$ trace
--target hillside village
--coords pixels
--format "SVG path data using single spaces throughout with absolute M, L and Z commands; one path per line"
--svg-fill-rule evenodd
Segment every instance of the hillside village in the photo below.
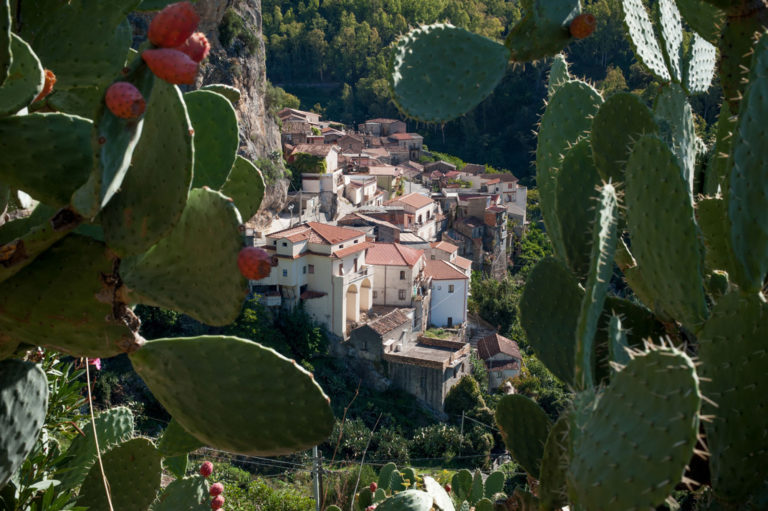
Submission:
M 250 283 L 251 291 L 269 308 L 291 308 L 300 305 L 333 336 L 332 351 L 368 375 L 365 382 L 374 386 L 393 386 L 409 392 L 440 414 L 448 390 L 471 370 L 470 352 L 475 349 L 487 368 L 492 389 L 519 373 L 522 360 L 517 343 L 499 335 L 493 326 L 468 314 L 467 306 L 473 270 L 503 279 L 515 243 L 526 227 L 526 190 L 512 173 L 486 173 L 484 165 L 468 164 L 460 169 L 446 161 L 419 162 L 426 153 L 421 135 L 407 132 L 405 122 L 394 119 L 370 119 L 348 132 L 340 123 L 322 120 L 319 114 L 286 107 L 278 113 L 282 126 L 283 155 L 294 173 L 300 172 L 301 189 L 289 192 L 287 206 L 266 224 L 246 223 L 247 242 L 268 251 L 272 258 L 270 276 Z

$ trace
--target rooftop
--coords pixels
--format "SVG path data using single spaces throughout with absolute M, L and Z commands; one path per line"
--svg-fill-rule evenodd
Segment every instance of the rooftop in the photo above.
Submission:
M 359 237 L 364 236 L 364 233 L 353 229 L 329 225 L 316 222 L 308 222 L 298 226 L 269 234 L 266 238 L 279 239 L 287 239 L 292 242 L 307 240 L 312 243 L 330 245 L 339 243 Z
M 400 122 L 396 119 L 384 118 L 376 118 L 372 119 L 369 119 L 364 122 L 369 123 L 377 123 L 388 124 L 396 122 Z
M 414 138 L 411 134 L 407 133 L 397 133 L 390 135 L 389 138 L 395 140 L 411 140 Z
M 516 342 L 513 341 L 496 333 L 495 333 L 479 340 L 477 344 L 478 353 L 481 359 L 486 360 L 500 353 L 506 354 L 519 360 L 522 360 L 519 348 Z
M 290 154 L 292 155 L 300 153 L 310 154 L 316 156 L 320 156 L 324 157 L 328 155 L 331 150 L 335 150 L 340 153 L 340 149 L 338 146 L 331 144 L 297 144 L 293 150 Z
M 425 274 L 435 280 L 465 280 L 469 278 L 458 268 L 454 265 L 446 261 L 440 260 L 426 260 Z
M 460 256 L 456 256 L 454 260 L 451 262 L 457 266 L 465 270 L 470 270 L 472 266 L 472 261 L 469 259 Z
M 381 335 L 383 335 L 402 325 L 411 321 L 409 317 L 400 309 L 394 309 L 394 310 L 379 318 L 369 323 L 368 326 Z
M 396 198 L 386 202 L 385 205 L 395 205 L 399 203 L 407 205 L 415 208 L 419 208 L 427 206 L 434 202 L 431 198 L 421 194 L 414 192 L 409 194 Z
M 333 252 L 332 256 L 336 258 L 342 258 L 355 253 L 362 251 L 371 247 L 374 244 L 366 241 L 366 242 L 359 243 L 348 246 L 342 249 L 339 249 Z M 366 234 L 360 231 L 359 230 L 360 234 Z
M 366 263 L 370 265 L 399 266 L 403 266 L 414 267 L 424 254 L 423 250 L 415 249 L 404 246 L 398 243 L 374 243 L 366 255 Z
M 458 251 L 458 247 L 450 243 L 443 241 L 432 242 L 431 247 L 433 248 L 444 251 L 444 252 L 453 253 Z

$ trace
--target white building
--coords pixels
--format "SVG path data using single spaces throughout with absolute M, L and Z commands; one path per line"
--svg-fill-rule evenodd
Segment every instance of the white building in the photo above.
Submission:
M 457 266 L 447 261 L 430 259 L 426 261 L 425 272 L 427 277 L 431 279 L 431 290 L 430 323 L 438 327 L 454 327 L 464 323 L 467 317 L 467 301 L 469 293 L 469 277 Z
M 489 386 L 492 390 L 497 388 L 508 379 L 517 376 L 520 372 L 522 361 L 521 354 L 517 343 L 496 333 L 495 333 L 478 340 L 477 347 L 479 358 L 484 361 L 489 373 Z
M 424 251 L 407 247 L 397 243 L 376 243 L 367 251 L 367 264 L 372 267 L 374 276 L 373 301 L 374 305 L 382 305 L 404 307 L 411 307 L 415 298 L 422 295 L 422 284 L 425 278 L 424 269 L 426 262 Z
M 471 273 L 472 261 L 458 255 L 458 246 L 452 244 L 444 241 L 432 242 L 428 251 L 430 261 L 431 260 L 440 260 L 447 261 L 453 264 L 463 271 L 466 276 L 471 278 Z
M 385 206 L 401 207 L 408 214 L 412 216 L 411 224 L 408 227 L 416 234 L 420 237 L 426 240 L 435 240 L 437 233 L 436 220 L 438 212 L 438 207 L 437 203 L 427 196 L 417 193 L 411 193 L 391 200 L 384 203 Z
M 375 177 L 370 175 L 360 176 L 345 175 L 345 196 L 354 206 L 382 206 L 384 193 L 379 191 L 377 185 L 377 181 Z
M 372 304 L 373 270 L 366 262 L 366 252 L 373 244 L 366 241 L 365 234 L 357 230 L 312 222 L 267 235 L 266 249 L 273 255 L 273 266 L 269 277 L 251 282 L 254 292 L 263 296 L 264 303 L 269 306 L 292 307 L 303 301 L 306 310 L 316 320 L 337 336 L 346 338 L 353 324 L 360 320 L 360 311 L 368 311 Z

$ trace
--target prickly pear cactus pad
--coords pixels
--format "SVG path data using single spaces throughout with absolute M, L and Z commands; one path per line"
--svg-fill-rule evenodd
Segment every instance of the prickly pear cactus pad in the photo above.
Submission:
M 239 231 L 240 215 L 230 200 L 217 192 L 201 189 L 193 189 L 190 193 L 184 212 L 171 233 L 142 255 L 123 260 L 121 274 L 132 298 L 138 302 L 180 311 L 204 323 L 211 325 L 226 325 L 235 320 L 240 312 L 247 292 L 247 282 L 241 275 L 237 266 L 236 255 L 242 247 L 242 235 Z
M 746 290 L 755 292 L 761 289 L 768 269 L 768 200 L 768 162 L 762 149 L 768 147 L 768 137 L 766 133 L 764 120 L 768 117 L 768 36 L 762 36 L 756 48 L 752 61 L 749 84 L 740 106 L 738 125 L 733 144 L 732 165 L 729 182 L 728 201 L 728 217 L 731 227 L 731 240 L 736 262 L 741 267 L 734 277 L 745 276 L 736 282 Z
M 661 136 L 678 159 L 678 163 L 689 188 L 689 194 L 693 197 L 694 178 L 697 147 L 697 139 L 692 109 L 682 88 L 677 84 L 669 84 L 663 88 L 657 97 L 654 106 L 654 116 L 660 127 Z
M 189 458 L 188 453 L 176 456 L 168 457 L 164 457 L 162 463 L 164 469 L 178 478 L 183 478 L 186 474 L 189 463 Z
M 542 509 L 559 509 L 567 504 L 567 488 L 566 483 L 567 459 L 569 440 L 569 423 L 567 415 L 562 415 L 552 427 L 545 443 L 538 480 L 540 481 L 539 493 Z
M 452 490 L 459 501 L 468 499 L 471 489 L 473 480 L 471 472 L 466 469 L 462 469 L 455 473 L 451 480 Z
M 626 168 L 627 180 L 625 190 L 626 216 L 632 242 L 632 249 L 642 271 L 645 283 L 653 299 L 648 305 L 665 312 L 681 322 L 695 332 L 708 315 L 702 280 L 702 258 L 688 185 L 684 180 L 676 159 L 663 141 L 651 135 L 645 135 L 636 142 Z
M 558 260 L 550 257 L 542 260 L 536 265 L 527 280 L 519 305 L 521 325 L 525 331 L 529 342 L 540 359 L 554 375 L 566 383 L 572 384 L 574 376 L 575 335 L 582 298 L 584 294 L 570 271 Z M 549 321 L 539 321 L 543 317 Z
M 649 71 L 662 81 L 669 81 L 671 76 L 666 64 L 663 53 L 654 33 L 654 29 L 647 11 L 642 0 L 622 0 L 621 2 L 624 18 L 624 23 L 637 58 Z
M 175 456 L 188 453 L 203 446 L 201 442 L 191 435 L 173 418 L 157 442 L 157 449 L 165 456 Z
M 548 97 L 551 97 L 558 88 L 565 83 L 571 80 L 568 63 L 565 57 L 562 53 L 558 53 L 553 59 L 548 78 Z
M 624 92 L 619 92 L 610 96 L 600 108 L 595 117 L 592 124 L 591 140 L 595 163 L 603 180 L 618 183 L 623 183 L 625 179 L 624 168 L 629 157 L 633 143 L 639 136 L 658 132 L 658 127 L 655 122 L 652 113 L 639 97 L 633 94 Z
M 680 82 L 683 76 L 682 65 L 683 28 L 680 13 L 676 5 L 674 0 L 659 0 L 657 10 L 662 37 L 664 44 L 663 48 L 668 66 L 674 80 Z
M 454 505 L 450 497 L 443 487 L 433 478 L 428 476 L 424 476 L 423 481 L 426 492 L 433 498 L 435 506 L 441 511 L 454 511 L 455 509 Z
M 555 198 L 555 209 L 562 232 L 565 252 L 565 259 L 571 271 L 580 278 L 584 278 L 589 272 L 591 248 L 593 239 L 591 227 L 595 218 L 594 209 L 599 193 L 597 189 L 601 182 L 600 176 L 595 165 L 589 140 L 584 138 L 568 151 L 563 161 L 562 168 L 557 178 Z
M 698 338 L 699 342 L 700 371 L 702 378 L 702 392 L 717 405 L 704 404 L 703 414 L 713 414 L 711 422 L 704 422 L 710 454 L 713 490 L 721 499 L 737 504 L 745 503 L 750 495 L 757 494 L 765 479 L 765 468 L 768 464 L 768 379 L 768 355 L 765 344 L 768 333 L 768 306 L 758 294 L 748 295 L 730 293 L 719 300 Z
M 495 471 L 489 474 L 484 483 L 485 488 L 484 493 L 485 497 L 492 499 L 497 493 L 501 493 L 504 488 L 505 479 L 506 477 L 504 473 L 500 471 Z
M 146 511 L 155 498 L 157 492 L 160 488 L 162 471 L 161 466 L 161 456 L 150 440 L 142 438 L 136 438 L 115 446 L 102 455 L 104 472 L 109 484 L 112 505 L 112 509 L 127 511 Z M 91 468 L 81 487 L 77 504 L 88 507 L 89 511 L 110 511 L 99 463 L 95 463 Z
M 572 450 L 568 474 L 569 495 L 572 501 L 583 509 L 619 510 L 652 508 L 663 503 L 677 483 L 681 480 L 697 439 L 699 420 L 698 414 L 701 398 L 698 379 L 693 361 L 682 352 L 672 348 L 650 348 L 648 352 L 635 353 L 633 360 L 614 376 L 610 384 L 601 394 L 594 410 L 581 428 L 571 430 Z
M 3 156 L 0 160 L 0 180 L 11 187 L 21 189 L 38 200 L 52 206 L 60 207 L 66 205 L 75 190 L 88 178 L 93 161 L 90 140 L 93 125 L 91 121 L 79 117 L 55 113 L 43 113 L 0 118 L 0 152 Z
M 231 102 L 233 106 L 236 106 L 239 102 L 241 95 L 240 90 L 232 86 L 224 84 L 211 84 L 201 87 L 200 90 L 211 91 L 220 94 L 225 97 Z
M 484 488 L 482 475 L 479 470 L 475 470 L 469 497 L 469 501 L 473 503 L 477 503 L 484 495 Z
M 195 475 L 189 477 L 176 479 L 165 488 L 151 507 L 151 511 L 208 511 L 210 508 L 210 500 L 208 484 L 205 478 L 199 475 Z
M 730 232 L 727 219 L 727 203 L 723 199 L 711 197 L 700 198 L 696 203 L 696 218 L 701 230 L 703 243 L 706 250 L 705 262 L 708 269 L 713 270 L 717 269 L 727 271 L 732 274 L 733 256 L 730 241 Z
M 447 24 L 434 24 L 417 28 L 397 41 L 393 63 L 392 78 L 393 96 L 398 107 L 409 116 L 426 122 L 444 122 L 457 117 L 471 110 L 491 93 L 504 75 L 509 57 L 509 51 L 502 45 L 484 37 Z
M 602 103 L 602 98 L 598 92 L 585 82 L 571 81 L 560 86 L 550 100 L 542 117 L 536 153 L 536 178 L 541 197 L 541 207 L 545 223 L 556 254 L 564 257 L 565 252 L 561 228 L 558 222 L 555 207 L 555 198 L 557 178 L 565 155 L 569 147 L 588 134 L 591 127 L 593 117 Z
M 0 0 L 0 88 L 3 85 L 7 77 L 12 62 L 11 41 L 11 16 L 9 0 Z
M 716 47 L 695 33 L 686 59 L 687 65 L 685 68 L 685 86 L 690 93 L 699 93 L 706 92 L 710 87 L 715 71 L 717 60 L 717 52 Z
M 254 342 L 232 337 L 203 336 L 194 338 L 162 339 L 148 342 L 130 357 L 134 367 L 161 403 L 185 429 L 207 445 L 232 452 L 251 455 L 276 455 L 304 450 L 323 441 L 332 431 L 333 417 L 328 398 L 309 373 L 290 360 Z
M 0 444 L 0 489 L 2 489 L 22 464 L 34 446 L 44 422 L 48 404 L 48 385 L 46 375 L 37 365 L 15 359 L 0 361 Z
M 378 487 L 386 490 L 390 488 L 391 475 L 397 468 L 395 464 L 390 462 L 382 467 L 379 473 L 378 483 Z
M 551 423 L 545 412 L 530 398 L 517 394 L 503 396 L 497 406 L 495 416 L 496 422 L 501 431 L 504 442 L 515 460 L 531 475 L 535 478 L 539 473 L 545 444 L 551 427 Z
M 721 29 L 725 21 L 725 14 L 720 8 L 705 0 L 676 0 L 677 6 L 686 23 L 700 36 L 713 45 L 718 43 L 720 35 Z
M 91 467 L 96 461 L 97 456 L 96 447 L 96 438 L 98 438 L 99 445 L 102 450 L 116 444 L 130 440 L 134 433 L 134 418 L 132 412 L 126 407 L 117 407 L 102 412 L 95 417 L 96 433 L 95 437 L 93 426 L 89 423 L 82 429 L 85 435 L 75 437 L 65 454 L 64 465 L 66 469 L 57 477 L 60 481 L 62 488 L 73 489 L 81 485 Z
M 433 505 L 433 499 L 430 494 L 419 490 L 409 489 L 392 496 L 380 503 L 377 508 L 380 511 L 429 511 Z
M 572 19 L 581 12 L 581 4 L 579 0 L 529 0 L 521 2 L 525 15 L 512 29 L 505 40 L 505 44 L 510 50 L 512 60 L 521 62 L 541 59 L 555 54 L 563 50 L 572 39 L 568 28 Z
M 14 34 L 11 34 L 11 42 L 10 47 L 13 57 L 9 70 L 8 76 L 0 87 L 0 117 L 16 113 L 31 102 L 42 90 L 44 83 L 44 72 L 39 60 L 27 43 Z
M 233 199 L 244 221 L 248 221 L 257 213 L 265 192 L 265 184 L 260 171 L 249 161 L 241 156 L 237 156 L 226 182 L 220 190 L 223 194 Z
M 34 262 L 0 285 L 0 328 L 5 336 L 30 345 L 43 345 L 77 357 L 109 357 L 135 348 L 139 340 L 134 330 L 138 328 L 138 320 L 119 298 L 121 288 L 119 278 L 115 273 L 115 262 L 101 242 L 75 234 L 70 234 L 39 256 Z
M 121 256 L 141 254 L 172 230 L 184 210 L 192 178 L 193 150 L 191 126 L 180 90 L 175 86 L 159 80 L 153 88 L 144 119 L 144 128 L 130 168 L 119 191 L 101 213 L 101 219 L 107 244 Z
M 207 90 L 184 93 L 184 98 L 195 135 L 194 139 L 195 151 L 193 179 L 193 187 L 207 186 L 218 190 L 225 182 L 234 162 L 239 143 L 239 134 L 235 110 L 229 100 L 220 94 Z

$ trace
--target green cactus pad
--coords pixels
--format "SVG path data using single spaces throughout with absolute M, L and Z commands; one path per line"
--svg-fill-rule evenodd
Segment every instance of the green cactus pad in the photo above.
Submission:
M 473 479 L 470 471 L 466 469 L 462 469 L 454 474 L 451 481 L 452 491 L 459 501 L 468 499 L 471 491 Z
M 176 86 L 158 80 L 153 89 L 147 107 L 141 138 L 134 154 L 131 166 L 119 191 L 101 213 L 101 219 L 107 243 L 121 257 L 141 254 L 169 233 L 181 216 L 185 206 L 192 178 L 193 150 L 191 126 L 181 94 Z
M 113 509 L 124 511 L 146 511 L 155 498 L 157 492 L 160 488 L 162 471 L 161 464 L 161 456 L 150 440 L 142 438 L 136 438 L 117 445 L 102 455 L 104 473 L 109 483 L 112 507 L 110 507 L 107 499 L 101 470 L 98 462 L 92 466 L 81 487 L 77 504 L 88 507 L 89 511 L 109 511 Z
M 160 437 L 158 441 L 157 447 L 163 456 L 177 456 L 182 454 L 186 454 L 205 445 L 190 434 L 173 418 L 168 426 Z
M 758 294 L 749 295 L 730 293 L 719 300 L 698 338 L 702 392 L 716 405 L 705 404 L 702 414 L 714 416 L 710 422 L 704 422 L 710 456 L 710 467 L 712 474 L 712 485 L 716 495 L 726 501 L 736 504 L 745 503 L 751 495 L 757 494 L 765 479 L 765 468 L 768 463 L 768 444 L 765 437 L 768 426 L 768 363 L 765 341 L 768 336 L 768 306 Z
M 226 182 L 222 187 L 220 191 L 225 195 L 233 199 L 237 207 L 241 214 L 243 221 L 248 221 L 257 213 L 265 192 L 265 184 L 261 172 L 249 161 L 241 156 L 237 156 Z
M 149 342 L 130 356 L 133 366 L 159 400 L 184 429 L 206 444 L 216 448 L 243 454 L 260 455 L 279 455 L 306 449 L 323 441 L 331 432 L 333 417 L 328 398 L 309 373 L 290 360 L 256 343 L 232 337 L 203 336 L 195 338 L 161 339 Z
M 672 348 L 654 348 L 645 353 L 637 353 L 629 364 L 614 376 L 610 384 L 602 393 L 582 428 L 572 429 L 570 433 L 573 446 L 568 472 L 569 495 L 573 502 L 585 509 L 648 509 L 662 504 L 682 477 L 696 443 L 699 423 L 698 412 L 701 400 L 695 366 L 687 355 Z
M 694 178 L 697 148 L 697 139 L 692 109 L 682 88 L 677 84 L 669 84 L 663 88 L 657 97 L 654 106 L 654 114 L 656 121 L 659 125 L 662 138 L 672 150 L 676 157 L 683 176 L 688 183 L 689 193 L 693 197 Z
M 475 503 L 475 511 L 494 511 L 494 504 L 489 498 L 483 498 Z
M 616 364 L 625 365 L 631 360 L 627 350 L 629 346 L 626 331 L 622 327 L 622 322 L 618 316 L 612 315 L 610 319 L 608 335 L 609 356 L 610 360 Z
M 541 198 L 541 208 L 548 234 L 552 242 L 556 254 L 563 258 L 565 251 L 561 228 L 558 222 L 555 207 L 555 198 L 557 183 L 557 177 L 560 171 L 563 159 L 569 147 L 574 144 L 582 137 L 587 135 L 591 127 L 592 118 L 597 112 L 602 100 L 600 94 L 588 84 L 580 81 L 571 81 L 560 86 L 550 100 L 542 117 L 536 154 L 536 179 Z
M 391 475 L 397 468 L 395 464 L 390 462 L 385 465 L 380 469 L 378 481 L 378 487 L 387 490 L 390 488 Z
M 151 507 L 151 511 L 208 511 L 210 508 L 210 500 L 208 483 L 204 477 L 200 475 L 195 475 L 189 477 L 176 479 L 165 488 Z
M 600 195 L 595 214 L 590 268 L 580 309 L 576 332 L 576 344 L 574 374 L 574 385 L 581 389 L 594 385 L 593 367 L 595 338 L 613 271 L 613 262 L 617 239 L 618 203 L 614 187 L 610 184 L 605 184 L 600 191 Z
M 626 168 L 627 178 L 625 193 L 626 213 L 634 254 L 642 270 L 644 282 L 654 301 L 648 304 L 651 308 L 664 311 L 693 331 L 706 319 L 708 313 L 702 282 L 702 260 L 688 184 L 684 180 L 675 157 L 663 141 L 651 135 L 645 135 L 636 142 Z
M 761 289 L 768 267 L 768 180 L 765 175 L 768 164 L 762 149 L 768 146 L 768 138 L 763 121 L 768 115 L 768 37 L 763 36 L 759 42 L 752 60 L 749 84 L 740 106 L 739 118 L 732 149 L 732 167 L 729 178 L 728 205 L 728 217 L 730 224 L 731 240 L 735 261 L 739 268 L 732 277 L 745 290 L 755 292 Z
M 550 421 L 543 409 L 531 399 L 520 394 L 503 396 L 497 406 L 495 416 L 496 422 L 500 429 L 505 444 L 515 460 L 531 475 L 535 477 L 539 474 L 544 448 L 551 425 Z
M 390 479 L 390 489 L 394 492 L 398 492 L 407 489 L 407 487 L 404 476 L 398 469 L 392 472 Z
M 442 486 L 433 478 L 428 476 L 424 476 L 423 480 L 425 491 L 433 498 L 435 506 L 441 511 L 455 511 L 454 505 L 449 495 Z
M 723 102 L 719 114 L 717 126 L 716 139 L 711 158 L 708 164 L 705 186 L 705 193 L 713 196 L 722 191 L 723 197 L 728 197 L 728 182 L 730 177 L 731 165 L 730 156 L 734 139 L 733 134 L 736 130 L 737 117 L 732 115 L 728 102 Z
M 519 304 L 521 325 L 525 331 L 529 342 L 538 357 L 554 375 L 567 384 L 571 384 L 574 378 L 575 336 L 579 311 L 584 294 L 571 272 L 560 262 L 551 257 L 543 259 L 536 265 L 528 278 Z M 540 320 L 548 317 L 547 321 Z
M 52 214 L 48 217 L 44 217 L 38 221 L 23 235 L 7 244 L 0 243 L 0 252 L 5 252 L 2 263 L 0 263 L 0 283 L 11 277 L 33 262 L 35 258 L 69 233 L 79 224 L 80 219 L 66 208 Z M 42 208 L 40 204 L 36 210 L 50 208 Z
M 600 108 L 592 123 L 591 139 L 595 163 L 603 180 L 618 183 L 623 183 L 625 179 L 624 168 L 629 157 L 633 143 L 639 136 L 658 132 L 658 128 L 651 112 L 641 99 L 632 93 L 620 92 L 610 96 Z
M 11 40 L 10 47 L 13 57 L 7 77 L 0 87 L 0 117 L 13 114 L 17 112 L 32 102 L 35 97 L 41 92 L 44 84 L 44 72 L 39 60 L 29 45 L 15 34 L 11 34 Z
M 405 479 L 409 487 L 414 487 L 418 479 L 417 475 L 415 471 L 412 467 L 405 467 L 402 471 L 403 478 Z
M 368 488 L 364 488 L 357 494 L 356 499 L 357 508 L 360 510 L 364 510 L 373 503 L 373 492 Z
M 656 38 L 651 20 L 642 0 L 621 0 L 625 26 L 630 37 L 630 41 L 639 62 L 661 81 L 668 81 L 672 78 L 666 64 L 662 50 Z
M 163 463 L 162 461 L 163 468 L 178 478 L 183 478 L 186 474 L 189 463 L 189 455 L 186 454 L 163 458 Z
M 9 0 L 0 0 L 0 88 L 3 85 L 9 73 L 13 58 L 12 54 L 11 45 L 12 40 L 11 35 L 11 12 Z
M 570 75 L 568 63 L 565 57 L 562 53 L 558 53 L 553 59 L 548 78 L 548 97 L 551 97 L 560 86 L 572 79 Z
M 494 471 L 487 477 L 484 484 L 485 488 L 484 493 L 485 497 L 492 499 L 496 494 L 503 492 L 505 480 L 506 478 L 504 473 L 500 471 Z
M 473 477 L 469 498 L 470 503 L 476 503 L 483 498 L 484 494 L 484 488 L 482 475 L 479 470 L 475 470 Z
M 599 194 L 597 189 L 601 182 L 600 176 L 594 163 L 589 139 L 582 139 L 567 152 L 557 179 L 555 195 L 555 209 L 562 232 L 565 254 L 565 260 L 572 272 L 580 278 L 584 278 L 589 273 L 591 250 L 593 238 L 591 227 L 595 218 L 594 210 Z
M 423 491 L 413 489 L 409 489 L 392 496 L 379 504 L 377 508 L 378 511 L 430 511 L 433 504 L 433 498 L 427 493 Z
M 525 11 L 523 18 L 512 28 L 505 41 L 505 45 L 509 48 L 512 60 L 520 62 L 536 60 L 553 55 L 561 51 L 573 40 L 570 34 L 569 27 L 571 20 L 581 12 L 581 4 L 579 0 L 528 0 L 522 2 L 522 6 Z
M 170 233 L 143 255 L 124 259 L 121 268 L 121 274 L 133 300 L 138 302 L 180 311 L 208 325 L 226 325 L 237 319 L 247 292 L 247 282 L 240 273 L 237 264 L 237 255 L 243 243 L 239 227 L 241 220 L 238 212 L 229 199 L 217 192 L 194 188 L 190 193 L 185 209 L 178 223 Z
M 239 102 L 241 95 L 240 90 L 232 86 L 224 84 L 212 84 L 206 85 L 199 89 L 202 90 L 211 91 L 220 94 L 228 99 L 233 106 L 236 106 Z
M 610 296 L 606 300 L 600 325 L 600 329 L 608 332 L 610 328 L 610 321 L 613 316 L 618 316 L 621 321 L 623 330 L 626 334 L 629 345 L 633 347 L 641 347 L 644 340 L 650 339 L 655 340 L 662 339 L 667 333 L 663 324 L 656 318 L 652 312 L 637 302 Z
M 706 250 L 705 263 L 708 269 L 712 270 L 719 269 L 732 273 L 733 264 L 733 255 L 730 240 L 730 233 L 727 220 L 727 205 L 725 201 L 719 198 L 706 197 L 696 201 L 696 218 L 701 231 L 703 244 Z
M 183 94 L 194 132 L 194 143 L 195 149 L 193 183 L 194 187 L 208 186 L 213 189 L 219 189 L 225 182 L 234 162 L 239 143 L 239 134 L 236 113 L 230 101 L 225 97 L 215 92 L 198 90 Z
M 397 41 L 392 63 L 391 84 L 394 100 L 401 111 L 414 118 L 429 122 L 445 122 L 470 111 L 493 91 L 505 73 L 509 52 L 504 46 L 484 37 L 447 24 L 436 24 L 418 27 Z
M 70 234 L 43 253 L 31 264 L 14 276 L 0 285 L 0 328 L 6 336 L 31 345 L 43 345 L 77 357 L 109 357 L 135 348 L 140 339 L 131 327 L 138 329 L 138 321 L 132 313 L 120 300 L 120 283 L 115 271 L 115 262 L 103 244 L 86 237 Z
M 718 43 L 722 27 L 725 21 L 725 15 L 723 11 L 706 0 L 676 0 L 677 6 L 686 23 L 700 36 L 710 43 L 714 45 Z
M 373 497 L 372 499 L 373 503 L 376 503 L 381 502 L 387 498 L 386 492 L 382 489 L 381 488 L 377 488 L 377 490 L 373 493 Z
M 125 18 L 138 4 L 138 0 L 115 0 L 108 2 L 97 0 L 71 0 L 57 10 L 55 16 L 47 16 L 31 42 L 41 61 L 53 70 L 57 77 L 56 90 L 71 90 L 89 86 L 103 88 L 119 75 L 125 64 L 125 56 L 131 44 L 132 32 Z
M 126 407 L 116 407 L 99 413 L 94 419 L 96 436 L 90 420 L 82 429 L 86 436 L 78 436 L 73 440 L 65 454 L 63 465 L 65 469 L 57 477 L 60 481 L 61 487 L 73 490 L 80 486 L 97 458 L 96 437 L 98 440 L 100 449 L 104 451 L 111 446 L 130 440 L 134 433 L 134 418 L 130 409 Z
M 61 207 L 68 203 L 72 194 L 88 177 L 92 163 L 92 154 L 90 144 L 92 124 L 89 120 L 64 114 L 46 113 L 0 118 L 0 154 L 4 154 L 0 161 L 0 178 L 6 185 L 23 190 L 38 200 L 55 207 Z
M 569 423 L 567 415 L 562 415 L 551 428 L 545 444 L 541 462 L 541 468 L 538 477 L 540 484 L 539 490 L 540 504 L 543 511 L 549 511 L 559 509 L 567 504 L 567 497 L 566 474 L 568 459 L 568 453 Z
M 43 425 L 47 410 L 49 393 L 47 377 L 41 368 L 34 364 L 14 359 L 0 361 L 0 432 L 0 489 L 2 489 L 20 467 L 33 448 Z
M 718 75 L 723 89 L 723 97 L 729 104 L 730 109 L 736 113 L 739 109 L 739 102 L 744 94 L 747 82 L 744 78 L 746 70 L 752 69 L 753 52 L 757 49 L 756 35 L 765 31 L 763 17 L 757 14 L 747 16 L 727 16 L 719 44 L 720 58 Z M 760 5 L 759 10 L 765 7 Z
M 658 25 L 660 26 L 663 43 L 662 47 L 668 67 L 672 75 L 672 79 L 678 82 L 682 81 L 683 75 L 682 61 L 683 45 L 683 31 L 681 15 L 675 3 L 675 0 L 659 0 L 658 7 L 654 12 L 658 17 Z
M 706 92 L 710 87 L 714 74 L 717 62 L 717 54 L 716 47 L 695 33 L 686 59 L 685 76 L 685 87 L 691 93 L 699 93 Z

